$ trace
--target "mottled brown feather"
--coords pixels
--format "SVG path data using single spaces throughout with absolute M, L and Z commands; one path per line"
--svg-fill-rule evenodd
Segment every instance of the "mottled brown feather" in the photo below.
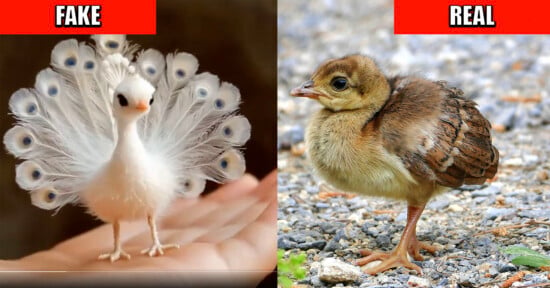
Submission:
M 383 136 L 386 149 L 400 157 L 409 171 L 420 179 L 425 179 L 449 187 L 458 187 L 464 184 L 481 184 L 496 174 L 498 163 L 498 151 L 491 143 L 490 124 L 476 108 L 475 102 L 462 97 L 463 93 L 460 89 L 448 86 L 444 81 L 433 82 L 420 78 L 399 76 L 388 79 L 392 90 L 390 98 L 375 120 L 380 126 Z M 414 138 L 408 132 L 413 125 L 418 125 L 419 121 L 435 124 L 431 135 L 418 135 Z M 419 143 L 415 149 L 411 150 L 411 140 Z M 430 140 L 432 145 L 426 145 Z M 421 150 L 428 147 L 426 151 Z

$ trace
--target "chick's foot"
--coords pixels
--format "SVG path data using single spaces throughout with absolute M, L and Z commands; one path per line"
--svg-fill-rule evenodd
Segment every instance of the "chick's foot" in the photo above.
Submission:
M 418 241 L 415 236 L 410 242 L 408 246 L 408 254 L 411 255 L 414 260 L 419 261 L 423 261 L 424 257 L 419 253 L 421 249 L 426 251 L 433 255 L 434 255 L 438 248 L 436 246 L 432 245 L 419 241 Z
M 417 265 L 410 262 L 408 258 L 407 253 L 400 252 L 399 250 L 395 250 L 391 253 L 379 252 L 373 252 L 368 250 L 364 250 L 360 252 L 364 257 L 356 260 L 356 265 L 362 266 L 374 261 L 382 260 L 382 262 L 376 266 L 365 269 L 362 271 L 368 274 L 374 275 L 392 268 L 403 267 L 413 270 L 420 274 L 422 274 L 421 268 Z

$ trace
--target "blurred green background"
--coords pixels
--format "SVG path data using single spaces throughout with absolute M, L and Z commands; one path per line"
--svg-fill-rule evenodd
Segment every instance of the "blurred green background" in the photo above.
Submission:
M 177 50 L 194 54 L 199 60 L 199 72 L 209 71 L 219 76 L 221 80 L 232 83 L 239 88 L 242 96 L 241 111 L 252 123 L 252 136 L 244 150 L 248 171 L 259 178 L 264 176 L 276 166 L 276 13 L 276 0 L 259 1 L 233 0 L 191 0 L 181 1 L 157 0 L 157 35 L 128 35 L 127 39 L 145 48 L 155 48 L 164 54 Z M 17 161 L 2 148 L 0 154 L 0 259 L 15 259 L 43 249 L 48 249 L 63 240 L 100 224 L 81 207 L 65 206 L 53 217 L 53 211 L 42 210 L 31 205 L 29 195 L 15 184 L 15 166 Z M 19 36 L 9 36 L 1 35 L 0 41 L 0 131 L 2 135 L 13 125 L 14 120 L 8 113 L 8 100 L 12 93 L 21 87 L 33 87 L 36 74 L 49 65 L 51 50 L 58 41 L 70 38 L 93 43 L 89 35 Z M 207 189 L 212 189 L 216 185 L 209 185 Z

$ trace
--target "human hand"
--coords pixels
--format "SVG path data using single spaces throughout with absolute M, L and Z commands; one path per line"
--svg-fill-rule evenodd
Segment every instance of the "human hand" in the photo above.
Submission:
M 195 199 L 177 199 L 158 223 L 161 241 L 168 243 L 179 243 L 181 248 L 167 250 L 163 256 L 151 257 L 139 254 L 141 250 L 151 244 L 149 229 L 145 221 L 121 222 L 121 241 L 125 249 L 133 258 L 128 261 L 123 260 L 114 262 L 96 260 L 98 255 L 112 249 L 112 226 L 106 224 L 65 241 L 46 251 L 41 251 L 17 260 L 7 261 L 0 261 L 0 271 L 63 271 L 87 273 L 37 273 L 25 276 L 26 281 L 30 278 L 40 279 L 44 276 L 61 281 L 89 280 L 91 283 L 115 281 L 138 281 L 142 284 L 146 281 L 154 279 L 155 285 L 164 282 L 183 284 L 222 281 L 226 286 L 239 285 L 254 286 L 273 270 L 276 264 L 276 215 L 277 211 L 276 172 L 274 171 L 260 182 L 252 176 L 246 175 L 238 180 L 223 186 L 204 197 Z M 134 273 L 138 271 L 156 271 L 155 277 L 149 273 Z M 121 271 L 118 273 L 103 273 L 106 271 Z

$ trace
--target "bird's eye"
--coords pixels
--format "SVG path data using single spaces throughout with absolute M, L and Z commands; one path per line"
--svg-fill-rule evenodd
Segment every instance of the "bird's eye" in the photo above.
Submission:
M 152 97 L 149 102 L 149 105 L 152 105 L 154 101 L 154 98 Z
M 332 88 L 336 91 L 342 91 L 348 88 L 348 82 L 346 78 L 342 77 L 336 77 L 331 80 L 331 84 Z
M 124 95 L 120 94 L 118 94 L 117 97 L 119 101 L 120 106 L 128 106 L 128 101 Z

